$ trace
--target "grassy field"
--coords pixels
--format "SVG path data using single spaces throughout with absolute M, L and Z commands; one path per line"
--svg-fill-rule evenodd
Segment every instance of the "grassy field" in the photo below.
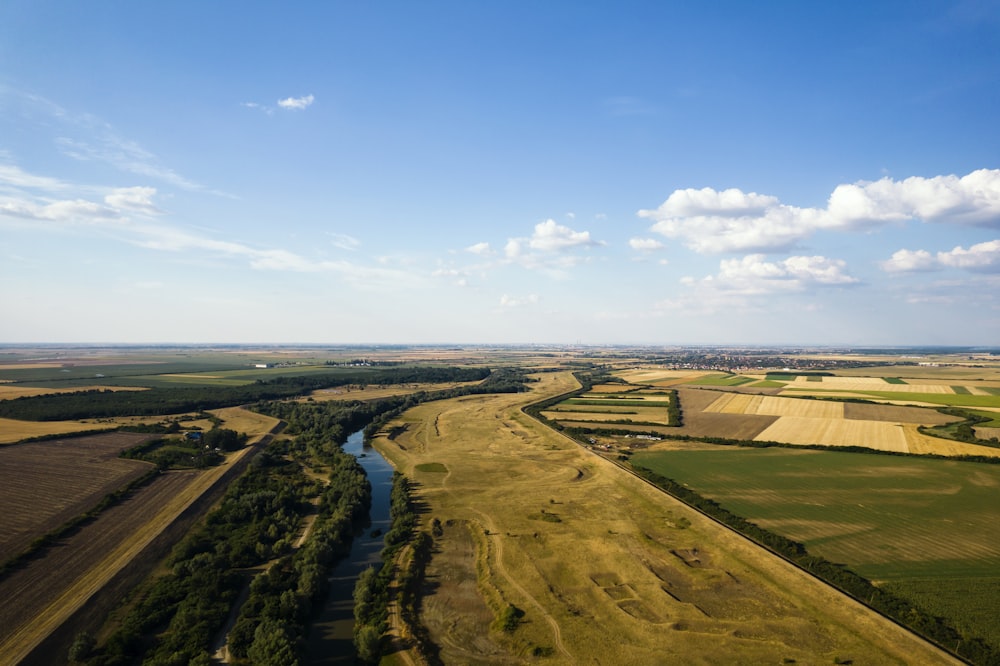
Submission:
M 635 453 L 632 461 L 686 485 L 757 524 L 805 544 L 811 552 L 845 565 L 869 579 L 887 583 L 916 602 L 948 592 L 932 612 L 950 611 L 948 617 L 958 628 L 978 634 L 1000 646 L 1000 627 L 994 622 L 1000 601 L 994 593 L 1000 583 L 1000 514 L 996 501 L 1000 483 L 1000 466 L 963 462 L 818 451 L 735 449 L 725 447 L 697 450 L 650 451 Z
M 429 570 L 437 576 L 422 603 L 421 619 L 433 636 L 488 636 L 487 641 L 441 641 L 444 663 L 519 663 L 547 654 L 546 663 L 826 663 L 851 660 L 855 663 L 952 663 L 948 658 L 819 583 L 521 413 L 519 407 L 531 400 L 567 391 L 573 384 L 568 374 L 546 374 L 532 388 L 532 395 L 476 396 L 425 404 L 409 411 L 387 427 L 408 426 L 397 438 L 377 437 L 374 445 L 415 483 L 416 500 L 425 507 L 424 528 L 435 518 L 442 524 Z M 490 632 L 487 622 L 509 603 L 525 612 L 517 629 L 510 634 Z M 459 615 L 442 599 L 464 599 Z M 478 600 L 470 598 L 469 578 L 477 580 Z M 434 565 L 438 558 L 447 558 L 447 568 Z

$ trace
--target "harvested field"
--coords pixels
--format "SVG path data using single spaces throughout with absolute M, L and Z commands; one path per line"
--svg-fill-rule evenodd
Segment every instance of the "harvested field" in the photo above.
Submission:
M 724 393 L 704 411 L 713 413 L 744 414 L 775 416 L 790 416 L 829 419 L 844 418 L 844 403 L 826 402 L 769 396 L 732 393 Z
M 12 419 L 0 418 L 0 444 L 9 444 L 36 437 L 74 433 L 92 430 L 107 430 L 110 424 L 84 421 L 50 421 L 46 422 L 26 421 Z
M 718 374 L 704 371 L 654 369 L 632 369 L 634 370 L 614 371 L 614 375 L 623 379 L 631 384 L 643 385 L 668 386 L 690 382 L 710 374 Z
M 34 387 L 24 386 L 20 384 L 13 385 L 0 383 L 0 400 L 51 394 L 60 393 L 69 393 L 90 390 L 137 391 L 146 390 L 144 387 L 123 387 L 101 386 L 82 386 L 70 388 Z
M 794 444 L 816 444 L 828 446 L 861 446 L 877 450 L 899 452 L 908 452 L 907 438 L 901 425 L 887 422 L 786 416 L 780 418 L 756 437 L 755 441 L 773 441 Z
M 32 541 L 91 509 L 108 494 L 126 485 L 153 468 L 150 463 L 119 458 L 118 453 L 147 439 L 151 435 L 124 433 L 105 434 L 0 447 L 0 504 L 4 509 L 0 518 L 0 563 L 22 552 Z
M 218 467 L 199 472 L 173 472 L 162 474 L 122 502 L 105 510 L 95 519 L 64 539 L 58 547 L 47 549 L 43 557 L 35 558 L 0 581 L 0 597 L 6 601 L 0 608 L 0 652 L 13 663 L 19 662 L 113 578 L 189 507 L 253 449 L 249 447 L 229 456 L 226 463 Z
M 954 422 L 960 419 L 927 408 L 879 404 L 844 403 L 844 418 L 849 419 L 928 425 L 940 425 Z
M 790 389 L 801 388 L 809 390 L 823 389 L 847 391 L 889 391 L 899 393 L 926 393 L 953 394 L 954 390 L 950 384 L 925 383 L 917 384 L 898 384 L 890 383 L 880 377 L 837 377 L 825 376 L 818 378 L 822 381 L 817 382 L 815 377 L 811 378 L 799 376 L 786 387 Z
M 208 411 L 212 414 L 223 420 L 223 427 L 245 434 L 252 438 L 260 436 L 270 432 L 279 423 L 279 419 L 252 412 L 241 407 L 231 407 Z
M 572 380 L 568 373 L 542 375 L 530 394 L 494 395 L 427 403 L 410 410 L 388 427 L 408 425 L 393 441 L 382 435 L 373 444 L 414 482 L 415 499 L 425 507 L 424 528 L 436 517 L 442 525 L 468 523 L 476 536 L 479 592 L 495 614 L 509 603 L 525 613 L 514 632 L 490 634 L 492 646 L 501 646 L 508 661 L 524 663 L 543 653 L 548 664 L 626 663 L 831 663 L 835 657 L 861 663 L 954 663 L 945 655 L 612 464 L 530 419 L 518 409 L 528 401 L 570 390 Z M 438 595 L 460 594 L 441 576 L 423 600 L 425 607 Z M 447 532 L 436 538 L 434 558 L 469 547 L 446 543 L 451 537 Z M 459 659 L 468 663 L 502 663 L 499 656 L 482 649 Z M 445 464 L 448 473 L 430 473 L 417 466 L 430 462 Z

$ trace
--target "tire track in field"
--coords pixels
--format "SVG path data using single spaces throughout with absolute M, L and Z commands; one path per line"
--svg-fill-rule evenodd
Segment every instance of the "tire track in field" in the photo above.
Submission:
M 497 538 L 492 541 L 495 545 L 495 555 L 496 571 L 514 588 L 535 607 L 551 628 L 556 648 L 567 658 L 572 658 L 562 640 L 561 631 L 557 621 L 551 616 L 541 603 L 524 588 L 514 577 L 509 574 L 503 561 L 503 538 Z M 472 509 L 481 516 L 490 533 L 500 535 L 491 517 L 478 509 Z

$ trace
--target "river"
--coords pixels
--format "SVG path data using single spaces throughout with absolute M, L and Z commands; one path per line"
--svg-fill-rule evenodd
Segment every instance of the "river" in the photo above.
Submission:
M 383 535 L 388 531 L 390 523 L 389 513 L 393 468 L 376 450 L 363 444 L 363 430 L 348 436 L 343 450 L 355 456 L 365 471 L 372 486 L 372 502 L 370 514 L 370 523 L 362 533 L 355 536 L 350 553 L 346 559 L 340 561 L 330 576 L 330 590 L 323 610 L 312 624 L 306 643 L 306 656 L 302 663 L 313 666 L 356 663 L 353 642 L 353 591 L 356 579 L 364 569 L 379 562 L 383 543 Z M 374 530 L 380 530 L 377 537 L 370 536 Z

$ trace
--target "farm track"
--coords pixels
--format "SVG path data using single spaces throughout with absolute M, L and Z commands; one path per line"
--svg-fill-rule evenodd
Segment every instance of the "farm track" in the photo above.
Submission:
M 201 472 L 170 472 L 161 475 L 120 503 L 105 510 L 97 517 L 0 582 L 0 596 L 6 602 L 0 610 L 0 651 L 6 663 L 51 663 L 51 657 L 36 658 L 33 652 L 122 571 L 160 535 L 232 470 L 242 467 L 260 445 L 271 438 L 268 434 L 258 442 L 230 456 L 224 465 Z

